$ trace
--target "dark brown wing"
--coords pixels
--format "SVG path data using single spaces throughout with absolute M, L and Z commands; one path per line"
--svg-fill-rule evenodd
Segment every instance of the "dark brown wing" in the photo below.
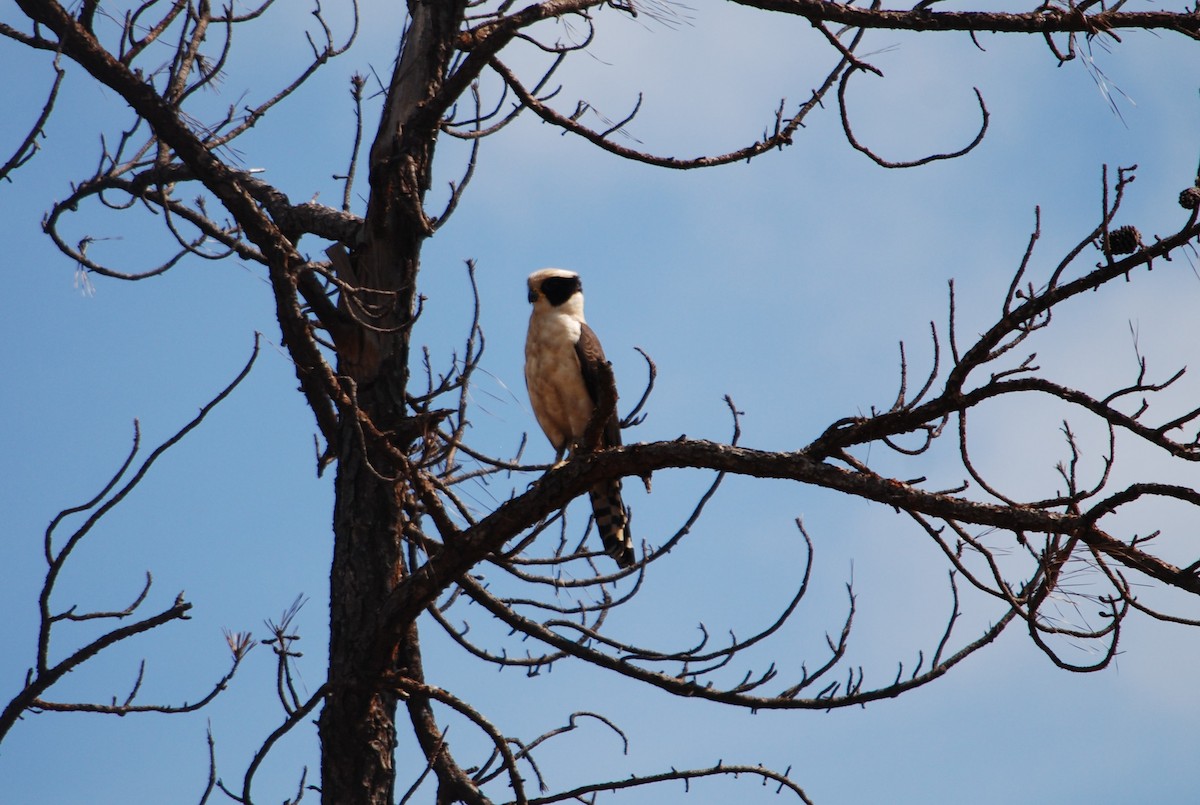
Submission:
M 629 522 L 629 513 L 622 500 L 620 478 L 598 484 L 589 490 L 596 525 L 606 552 L 624 569 L 633 566 L 636 562 Z M 613 414 L 605 424 L 602 436 L 603 447 L 621 445 L 620 431 L 616 409 L 617 394 L 612 370 L 609 366 L 598 338 L 587 324 L 582 324 L 580 337 L 575 346 L 585 386 L 594 406 L 602 399 L 612 400 Z M 602 384 L 608 384 L 608 389 L 601 388 Z
M 600 383 L 607 382 L 614 405 L 614 415 L 604 425 L 604 446 L 617 446 L 621 444 L 620 430 L 615 410 L 615 404 L 618 397 L 611 370 L 601 372 L 601 366 L 607 361 L 598 337 L 587 324 L 582 323 L 580 336 L 575 346 L 585 386 L 594 406 L 601 397 Z

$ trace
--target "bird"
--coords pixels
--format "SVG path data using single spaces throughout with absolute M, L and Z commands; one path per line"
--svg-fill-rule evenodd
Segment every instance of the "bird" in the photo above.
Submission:
M 576 272 L 557 268 L 546 268 L 531 273 L 527 279 L 528 299 L 532 306 L 525 348 L 525 377 L 530 400 L 537 421 L 556 452 L 555 466 L 562 464 L 565 455 L 573 455 L 584 435 L 601 398 L 612 402 L 614 410 L 600 433 L 600 447 L 612 447 L 621 445 L 620 428 L 615 409 L 616 387 L 599 339 L 584 319 L 584 301 L 580 277 Z M 606 552 L 623 569 L 636 564 L 629 524 L 629 514 L 621 496 L 621 482 L 619 478 L 600 482 L 588 490 L 597 528 Z

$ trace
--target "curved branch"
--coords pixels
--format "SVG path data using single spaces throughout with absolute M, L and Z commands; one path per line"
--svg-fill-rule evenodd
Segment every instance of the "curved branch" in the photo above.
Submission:
M 318 414 L 318 421 L 327 438 L 334 438 L 330 424 L 319 416 L 330 398 L 341 400 L 341 386 L 311 334 L 309 324 L 297 299 L 298 282 L 294 271 L 306 262 L 280 229 L 253 200 L 239 171 L 232 169 L 212 153 L 213 144 L 200 138 L 179 114 L 178 110 L 159 94 L 152 85 L 102 47 L 93 34 L 59 4 L 27 0 L 18 0 L 19 7 L 33 20 L 53 32 L 59 39 L 63 54 L 76 61 L 97 80 L 115 91 L 152 127 L 161 147 L 171 149 L 222 203 L 253 245 L 261 252 L 269 268 L 269 277 L 276 300 L 276 312 L 286 345 L 297 367 L 297 377 Z
M 686 784 L 694 780 L 717 776 L 755 776 L 761 778 L 764 785 L 768 780 L 778 784 L 775 793 L 787 790 L 807 805 L 814 805 L 803 790 L 784 773 L 777 772 L 762 766 L 732 765 L 720 763 L 713 767 L 702 769 L 676 770 L 652 775 L 634 776 L 624 780 L 585 785 L 560 793 L 528 800 L 529 805 L 546 805 L 567 800 L 586 801 L 584 796 L 602 791 L 613 791 L 643 787 L 663 782 L 682 781 Z
M 71 671 L 85 663 L 107 648 L 121 641 L 153 629 L 174 620 L 186 619 L 186 614 L 193 606 L 179 597 L 172 606 L 156 615 L 112 631 L 93 641 L 53 666 L 47 668 L 30 679 L 20 693 L 12 699 L 0 714 L 0 742 L 20 717 L 28 710 L 39 707 L 51 708 L 55 705 L 40 700 L 41 695 Z M 98 706 L 81 704 L 68 706 L 67 709 L 84 710 Z M 224 685 L 219 685 L 217 690 L 204 700 L 206 704 Z M 185 705 L 176 712 L 186 712 L 189 708 Z M 104 712 L 117 712 L 114 710 L 104 710 Z M 235 659 L 234 671 L 238 665 Z
M 73 608 L 62 614 L 51 614 L 51 598 L 60 574 L 75 549 L 96 524 L 126 497 L 143 479 L 157 459 L 199 425 L 213 409 L 233 391 L 249 373 L 258 355 L 258 341 L 256 337 L 251 357 L 232 382 L 207 403 L 193 419 L 155 449 L 119 490 L 117 485 L 131 466 L 140 444 L 140 434 L 136 429 L 133 446 L 119 469 L 104 486 L 100 493 L 83 505 L 65 509 L 52 519 L 44 535 L 44 552 L 48 566 L 39 599 L 40 622 L 34 670 L 30 672 L 23 690 L 11 700 L 0 715 L 0 742 L 24 711 L 32 708 L 81 710 L 121 714 L 146 710 L 162 712 L 189 712 L 205 705 L 222 690 L 237 669 L 246 650 L 233 650 L 234 660 L 233 667 L 208 696 L 196 704 L 177 707 L 161 706 L 136 706 L 129 704 L 137 691 L 137 684 L 125 705 L 58 704 L 44 701 L 41 696 L 66 675 L 112 645 L 175 620 L 185 620 L 192 605 L 184 601 L 181 593 L 172 606 L 155 615 L 126 626 L 114 629 L 96 638 L 57 663 L 50 662 L 50 642 L 54 625 L 64 620 L 127 617 L 144 601 L 149 582 L 126 612 L 98 613 L 72 618 Z M 54 532 L 68 516 L 92 512 L 59 548 L 54 545 Z
M 849 706 L 860 706 L 872 701 L 894 697 L 939 678 L 964 659 L 995 640 L 1016 616 L 1014 609 L 1006 613 L 980 637 L 927 671 L 873 690 L 862 691 L 860 681 L 850 686 L 845 695 L 837 696 L 823 693 L 814 698 L 799 698 L 795 696 L 796 686 L 776 696 L 750 696 L 742 691 L 757 687 L 775 674 L 769 670 L 761 680 L 727 690 L 721 690 L 631 664 L 622 659 L 575 642 L 540 624 L 519 615 L 491 595 L 478 583 L 467 577 L 461 583 L 468 595 L 498 619 L 516 630 L 585 661 L 682 697 L 703 699 L 755 710 L 766 709 L 826 709 Z M 831 692 L 837 688 L 833 685 L 825 689 Z
M 38 139 L 44 136 L 45 126 L 54 107 L 60 87 L 65 76 L 65 71 L 60 67 L 57 57 L 52 65 L 56 75 L 41 112 L 22 142 L 14 151 L 11 157 L 0 168 L 0 179 L 6 179 L 11 181 L 10 176 L 17 169 L 28 163 L 35 155 L 39 149 Z
M 848 64 L 844 58 L 827 77 L 821 87 L 789 118 L 784 118 L 781 106 L 773 133 L 747 146 L 725 154 L 684 159 L 660 156 L 621 145 L 611 140 L 607 136 L 613 129 L 603 132 L 596 131 L 578 122 L 575 118 L 553 110 L 522 85 L 514 73 L 493 56 L 487 63 L 517 96 L 521 103 L 546 122 L 582 137 L 602 149 L 623 158 L 659 167 L 683 170 L 696 169 L 745 161 L 792 143 L 792 137 L 811 111 L 817 108 Z
M 838 88 L 838 100 L 840 116 L 844 133 L 851 146 L 868 157 L 881 167 L 894 169 L 916 167 L 937 161 L 955 159 L 970 153 L 983 141 L 989 126 L 990 115 L 979 89 L 974 87 L 982 118 L 981 125 L 973 140 L 964 147 L 954 152 L 931 154 L 913 161 L 890 161 L 880 156 L 870 148 L 861 144 L 854 134 L 850 122 L 846 104 L 845 93 L 849 78 L 855 73 L 856 69 L 849 69 L 842 75 Z
M 398 691 L 407 696 L 418 695 L 438 701 L 464 716 L 482 730 L 492 742 L 496 750 L 503 758 L 503 767 L 507 770 L 510 783 L 519 804 L 528 802 L 524 792 L 523 781 L 517 767 L 517 761 L 508 745 L 508 741 L 497 728 L 473 707 L 447 691 L 400 675 L 394 675 L 392 681 Z M 479 801 L 486 801 L 483 797 Z
M 249 805 L 253 802 L 251 795 L 252 782 L 257 770 L 278 741 L 300 723 L 326 698 L 327 686 L 323 684 L 310 698 L 287 717 L 265 740 L 256 752 L 244 776 L 241 796 L 236 796 L 218 782 L 224 792 L 236 801 Z

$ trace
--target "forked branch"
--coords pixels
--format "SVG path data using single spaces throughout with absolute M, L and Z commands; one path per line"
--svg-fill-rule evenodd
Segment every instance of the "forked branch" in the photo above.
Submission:
M 133 703 L 141 685 L 141 671 L 123 703 L 102 704 L 85 702 L 65 703 L 48 700 L 44 697 L 61 679 L 112 646 L 171 622 L 185 619 L 192 606 L 179 595 L 172 605 L 155 614 L 100 634 L 69 655 L 57 661 L 51 657 L 52 637 L 62 624 L 132 617 L 146 601 L 151 581 L 149 573 L 145 585 L 130 606 L 120 611 L 98 611 L 78 615 L 76 606 L 55 613 L 52 602 L 60 575 L 75 550 L 100 521 L 137 488 L 158 458 L 196 428 L 216 406 L 233 392 L 249 373 L 258 355 L 257 336 L 251 357 L 232 382 L 201 408 L 199 414 L 149 454 L 122 486 L 121 481 L 132 466 L 140 445 L 140 432 L 135 422 L 135 434 L 131 450 L 117 471 L 95 497 L 83 504 L 63 510 L 53 518 L 45 533 L 44 548 L 47 570 L 39 597 L 40 620 L 34 665 L 28 672 L 24 686 L 8 703 L 0 714 L 0 742 L 24 713 L 39 710 L 91 712 L 121 715 L 137 712 L 182 713 L 194 711 L 206 705 L 225 688 L 253 643 L 248 637 L 228 641 L 232 656 L 231 667 L 206 696 L 191 704 L 175 705 L 143 705 Z M 55 540 L 55 532 L 67 519 L 79 515 L 86 515 L 82 523 L 61 543 Z

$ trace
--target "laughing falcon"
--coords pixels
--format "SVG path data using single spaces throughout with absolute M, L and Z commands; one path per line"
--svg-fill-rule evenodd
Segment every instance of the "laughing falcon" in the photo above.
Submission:
M 596 335 L 584 320 L 584 302 L 579 274 L 562 269 L 548 268 L 533 272 L 528 279 L 528 299 L 533 306 L 525 348 L 525 374 L 529 396 L 536 419 L 556 451 L 556 462 L 561 462 L 565 453 L 573 452 L 577 442 L 583 438 L 600 396 L 598 385 L 603 377 L 612 378 L 611 372 L 601 373 L 598 368 L 605 362 L 604 352 Z M 596 524 L 606 552 L 624 569 L 636 562 L 628 522 L 628 513 L 621 498 L 621 480 L 600 482 L 589 490 Z M 616 412 L 603 426 L 601 447 L 620 446 L 621 440 Z M 614 386 L 608 390 L 614 403 L 617 398 Z

